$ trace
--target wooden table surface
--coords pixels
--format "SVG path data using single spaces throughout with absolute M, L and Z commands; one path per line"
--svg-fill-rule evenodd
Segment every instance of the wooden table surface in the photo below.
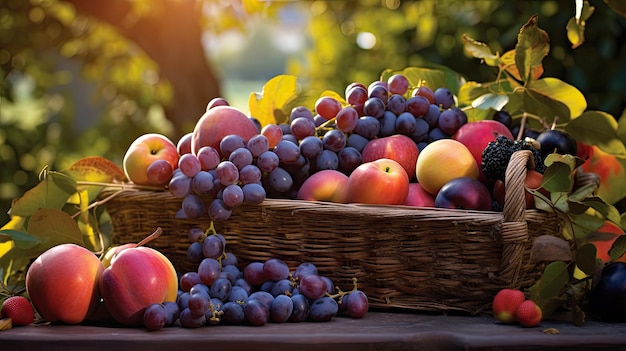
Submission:
M 171 327 L 152 332 L 139 328 L 86 325 L 73 326 L 63 325 L 45 325 L 18 327 L 0 332 L 0 350 L 153 350 L 211 350 L 299 351 L 318 350 L 327 351 L 378 350 L 508 350 L 626 350 L 626 324 L 589 321 L 582 327 L 577 327 L 568 322 L 545 321 L 538 327 L 526 328 L 516 325 L 503 325 L 495 323 L 492 317 L 428 315 L 415 313 L 369 312 L 364 319 L 353 319 L 346 317 L 337 317 L 329 322 L 313 322 L 270 324 L 262 326 L 207 326 L 195 329 Z M 558 334 L 550 334 L 549 330 L 558 331 Z

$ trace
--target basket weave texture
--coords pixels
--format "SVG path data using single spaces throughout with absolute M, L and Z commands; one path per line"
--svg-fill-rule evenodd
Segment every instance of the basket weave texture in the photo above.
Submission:
M 532 167 L 530 151 L 518 151 L 512 157 L 506 172 L 505 206 L 503 212 L 334 203 L 274 199 L 268 199 L 259 205 L 245 204 L 235 209 L 228 220 L 214 223 L 217 231 L 225 235 L 227 242 L 227 251 L 234 253 L 242 266 L 253 261 L 263 261 L 270 258 L 282 258 L 293 269 L 300 263 L 306 261 L 314 263 L 322 274 L 328 276 L 343 290 L 351 290 L 354 277 L 358 279 L 358 286 L 368 297 L 372 308 L 430 311 L 458 311 L 474 314 L 486 312 L 495 293 L 503 287 L 523 288 L 532 284 L 539 276 L 541 268 L 529 261 L 533 238 L 543 234 L 560 235 L 560 225 L 555 215 L 536 210 L 525 210 L 524 183 L 527 167 Z M 165 234 L 148 244 L 164 253 L 181 273 L 196 269 L 185 259 L 189 243 L 186 233 L 195 226 L 205 229 L 211 225 L 209 217 L 194 219 L 174 219 L 182 201 L 165 192 L 145 191 L 128 191 L 117 194 L 108 201 L 106 207 L 114 225 L 113 244 L 137 242 L 160 226 Z

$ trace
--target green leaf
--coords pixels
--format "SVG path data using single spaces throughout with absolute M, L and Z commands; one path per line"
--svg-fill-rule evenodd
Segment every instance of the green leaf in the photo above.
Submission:
M 547 155 L 543 163 L 548 167 L 552 166 L 553 164 L 560 163 L 567 165 L 572 172 L 576 168 L 584 163 L 583 160 L 574 155 L 564 154 L 552 153 Z M 571 179 L 572 175 L 570 174 L 566 176 Z
M 557 78 L 549 77 L 545 77 L 528 83 L 527 89 L 559 102 L 568 108 L 568 119 L 574 119 L 581 115 L 586 110 L 587 106 L 585 96 L 575 87 Z M 560 116 L 558 123 L 563 123 L 568 120 L 562 120 Z
M 604 151 L 610 154 L 622 157 L 626 157 L 626 147 L 622 141 L 618 136 L 618 123 L 612 115 L 601 111 L 586 111 L 577 118 L 570 121 L 564 129 L 576 140 L 589 145 L 596 145 Z
M 567 34 L 568 39 L 572 45 L 572 50 L 583 44 L 585 38 L 584 35 L 586 20 L 591 16 L 595 9 L 595 7 L 589 5 L 588 1 L 577 1 L 577 16 L 572 17 L 568 22 L 566 26 Z
M 557 162 L 549 165 L 544 173 L 542 184 L 542 187 L 552 193 L 562 192 L 567 193 L 571 190 L 573 183 L 571 176 L 571 168 L 566 164 L 562 162 Z
M 41 241 L 41 248 L 46 249 L 53 246 L 64 243 L 72 243 L 80 245 L 84 245 L 83 236 L 75 220 L 70 215 L 63 211 L 49 208 L 41 208 L 32 215 L 28 225 L 28 233 Z
M 12 206 L 10 211 L 11 215 L 25 217 L 29 217 L 34 213 L 41 208 L 46 208 L 61 209 L 66 203 L 69 197 L 75 193 L 77 189 L 76 181 L 70 177 L 61 173 L 52 171 L 47 171 L 43 180 L 34 187 L 25 192 L 23 196 L 13 201 Z
M 552 124 L 557 118 L 560 124 L 570 121 L 570 110 L 564 103 L 542 93 L 532 89 L 523 89 L 523 105 L 522 107 L 523 111 L 539 116 L 548 124 Z
M 596 257 L 596 246 L 590 243 L 584 245 L 577 250 L 575 254 L 575 262 L 579 269 L 589 276 L 595 274 L 597 262 Z
M 609 253 L 610 260 L 611 262 L 616 260 L 626 254 L 626 235 L 619 235 L 613 244 L 608 253 Z
M 601 198 L 596 196 L 585 198 L 582 202 L 586 205 L 594 209 L 599 213 L 605 218 L 615 223 L 620 223 L 620 214 L 617 208 L 612 205 L 607 203 Z
M 544 57 L 549 53 L 549 36 L 545 31 L 539 28 L 537 24 L 538 20 L 538 15 L 534 15 L 521 28 L 517 38 L 517 43 L 515 49 L 515 62 L 521 78 L 525 82 L 529 82 L 532 77 L 532 69 L 541 65 Z
M 0 230 L 0 242 L 4 242 L 7 240 L 13 240 L 15 247 L 22 249 L 30 249 L 35 247 L 42 242 L 25 232 L 12 230 Z M 0 251 L 0 256 L 2 253 Z
M 626 115 L 626 113 L 625 113 L 618 119 L 618 123 L 616 133 L 617 136 L 623 144 L 626 144 L 626 118 L 621 118 Z
M 533 286 L 531 294 L 535 297 L 533 299 L 541 306 L 550 299 L 560 296 L 563 289 L 569 280 L 570 275 L 569 274 L 566 263 L 561 261 L 556 261 L 547 265 L 537 283 Z
M 499 94 L 488 93 L 483 95 L 482 95 L 476 99 L 471 104 L 473 108 L 480 109 L 492 109 L 498 111 L 502 110 L 509 100 L 509 98 L 507 95 Z
M 474 57 L 483 60 L 487 65 L 492 66 L 499 66 L 499 59 L 498 55 L 492 53 L 492 52 L 488 45 L 482 42 L 479 42 L 470 37 L 466 34 L 462 34 L 462 39 L 465 51 L 469 53 Z

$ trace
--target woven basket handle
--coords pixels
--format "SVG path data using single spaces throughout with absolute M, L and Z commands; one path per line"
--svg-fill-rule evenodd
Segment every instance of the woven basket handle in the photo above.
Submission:
M 519 276 L 524 256 L 524 249 L 529 239 L 528 226 L 525 217 L 525 180 L 528 169 L 534 169 L 534 158 L 532 152 L 528 150 L 514 152 L 511 157 L 505 173 L 505 196 L 503 214 L 504 219 L 501 225 L 501 240 L 503 244 L 503 250 L 500 265 L 500 274 L 499 278 L 512 288 L 519 288 L 520 278 Z

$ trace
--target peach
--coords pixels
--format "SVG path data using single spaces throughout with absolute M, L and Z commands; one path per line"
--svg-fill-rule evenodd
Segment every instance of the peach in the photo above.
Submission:
M 466 146 L 460 142 L 453 139 L 439 139 L 428 144 L 419 154 L 416 164 L 416 174 L 417 180 L 426 191 L 432 195 L 436 195 L 444 184 L 453 179 L 464 176 L 477 179 L 479 174 L 479 168 L 473 156 Z
M 346 185 L 348 180 L 348 176 L 341 172 L 336 170 L 329 169 L 319 171 L 311 175 L 305 180 L 299 189 L 296 197 L 300 200 L 319 201 L 326 201 L 340 203 L 345 203 L 347 199 Z
M 210 146 L 219 151 L 220 142 L 225 136 L 233 134 L 241 137 L 247 142 L 250 138 L 258 133 L 258 129 L 252 120 L 235 107 L 220 105 L 208 109 L 199 119 L 194 128 L 191 143 L 191 150 L 194 155 L 204 146 Z

